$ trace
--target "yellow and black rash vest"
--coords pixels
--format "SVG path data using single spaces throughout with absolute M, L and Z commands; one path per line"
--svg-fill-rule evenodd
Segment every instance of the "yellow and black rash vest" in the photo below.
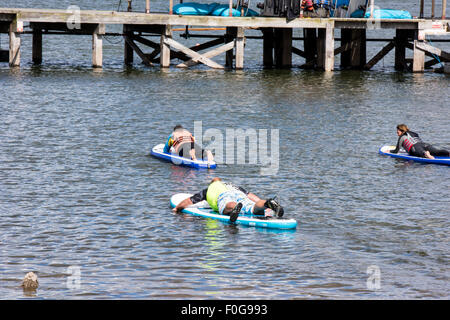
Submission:
M 214 211 L 218 211 L 218 208 L 217 201 L 220 194 L 226 191 L 228 191 L 228 189 L 226 185 L 220 181 L 215 181 L 209 185 L 206 196 L 206 199 L 208 203 Z

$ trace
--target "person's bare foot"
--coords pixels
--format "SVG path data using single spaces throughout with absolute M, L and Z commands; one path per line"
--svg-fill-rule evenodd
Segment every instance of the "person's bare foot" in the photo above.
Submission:
M 424 154 L 426 158 L 431 159 L 435 159 L 434 156 L 431 155 L 429 151 L 425 151 Z

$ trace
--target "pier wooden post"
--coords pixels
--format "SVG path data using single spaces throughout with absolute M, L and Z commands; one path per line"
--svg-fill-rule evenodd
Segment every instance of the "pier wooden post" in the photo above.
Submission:
M 431 18 L 434 19 L 435 15 L 435 0 L 432 0 L 431 14 Z
M 133 63 L 134 57 L 134 53 L 133 49 L 127 41 L 125 39 L 124 44 L 124 61 L 125 65 L 132 65 Z M 129 31 L 129 27 L 126 25 L 124 25 L 123 28 L 123 32 L 125 36 L 126 37 L 130 38 L 132 36 L 133 32 L 131 31 Z
M 420 11 L 419 18 L 423 18 L 424 16 L 424 0 L 420 0 Z
M 245 43 L 244 32 L 244 28 L 240 27 L 237 28 L 237 33 L 235 41 L 235 57 L 236 55 L 235 62 L 235 68 L 238 69 L 243 69 L 244 63 L 244 51 Z
M 319 28 L 318 36 L 318 67 L 326 71 L 334 71 L 334 26 L 328 25 L 326 28 Z
M 444 67 L 444 68 L 443 72 L 447 74 L 450 74 L 450 62 L 445 62 Z
M 103 24 L 98 24 L 92 36 L 92 45 L 93 49 L 92 54 L 92 64 L 94 68 L 102 68 L 102 60 L 103 52 L 102 48 L 103 40 L 102 38 L 105 33 L 105 25 Z
M 33 29 L 32 48 L 32 60 L 34 64 L 41 64 L 42 62 L 42 31 L 43 30 L 35 28 L 37 29 Z
M 264 67 L 269 67 L 269 68 L 273 67 L 274 62 L 273 58 L 274 38 L 274 32 L 273 28 L 262 28 L 261 30 L 263 34 L 263 63 Z
M 275 63 L 276 67 L 285 68 L 290 68 L 292 65 L 292 40 L 293 28 L 274 28 L 274 36 L 275 40 L 274 47 L 275 59 Z
M 306 67 L 304 68 L 314 68 L 316 62 L 317 48 L 317 32 L 316 28 L 305 28 L 307 29 L 303 29 L 304 39 L 304 48 L 306 61 L 305 62 Z
M 408 40 L 409 38 L 413 38 L 411 32 L 411 30 L 405 29 L 396 29 L 395 46 L 395 70 L 399 71 L 403 71 L 407 69 L 406 60 L 406 45 L 408 44 Z
M 443 0 L 442 3 L 442 15 L 441 19 L 444 20 L 446 19 L 446 12 L 447 0 Z
M 237 28 L 235 27 L 226 27 L 225 42 L 226 43 L 233 41 L 236 38 L 237 34 Z M 234 63 L 234 50 L 230 50 L 225 53 L 225 66 L 228 68 L 232 68 Z
M 424 51 L 419 49 L 417 45 L 417 44 L 422 42 L 425 38 L 424 33 L 423 35 L 423 30 L 420 29 L 415 32 L 414 42 L 413 55 L 413 59 L 412 72 L 424 72 L 425 66 L 425 53 Z
M 10 24 L 9 33 L 9 63 L 10 67 L 15 67 L 20 66 L 20 58 L 21 52 L 20 54 L 21 40 L 20 33 L 23 32 L 23 23 L 24 22 L 15 20 Z
M 170 25 L 167 25 L 163 26 L 163 32 L 161 36 L 161 40 L 160 44 L 161 48 L 160 53 L 160 64 L 162 68 L 168 68 L 170 65 L 170 45 L 166 44 L 165 39 L 168 38 L 172 38 L 172 34 L 171 27 Z
M 366 29 L 341 29 L 341 47 L 346 46 L 350 47 L 341 53 L 341 67 L 346 68 L 359 69 L 363 69 L 366 63 L 367 56 L 366 55 Z

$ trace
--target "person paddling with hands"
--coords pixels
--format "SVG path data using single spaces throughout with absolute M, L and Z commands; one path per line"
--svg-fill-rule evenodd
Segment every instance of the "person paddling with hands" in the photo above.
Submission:
M 175 212 L 181 212 L 183 209 L 200 202 L 206 200 L 213 210 L 221 214 L 228 215 L 230 216 L 230 221 L 235 222 L 240 214 L 270 216 L 275 215 L 278 217 L 282 217 L 284 213 L 284 210 L 276 200 L 272 199 L 263 200 L 256 195 L 248 191 L 241 187 L 234 186 L 233 184 L 222 182 L 221 178 L 213 178 L 207 188 L 180 202 L 173 210 Z
M 398 124 L 397 129 L 398 141 L 395 149 L 389 152 L 397 154 L 402 146 L 409 155 L 413 156 L 431 159 L 435 159 L 435 156 L 449 157 L 449 151 L 443 149 L 439 149 L 427 143 L 423 142 L 417 133 L 410 131 L 407 125 L 403 124 Z
M 189 158 L 193 160 L 197 160 L 199 158 L 203 160 L 208 159 L 206 160 L 211 163 L 215 160 L 210 150 L 205 150 L 195 142 L 194 136 L 186 129 L 181 125 L 176 125 L 167 140 L 163 150 L 164 153 L 172 153 L 177 155 L 181 157 Z

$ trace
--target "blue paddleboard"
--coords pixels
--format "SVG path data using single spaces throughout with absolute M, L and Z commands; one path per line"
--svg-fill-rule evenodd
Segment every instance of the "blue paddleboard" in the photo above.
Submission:
M 162 160 L 166 161 L 171 162 L 176 165 L 185 166 L 199 169 L 204 168 L 215 169 L 217 166 L 215 162 L 209 163 L 203 160 L 193 160 L 182 157 L 176 155 L 165 153 L 163 152 L 164 148 L 164 144 L 158 144 L 152 148 L 150 154 L 155 157 Z
M 274 229 L 295 229 L 297 225 L 297 221 L 293 219 L 273 218 L 258 218 L 254 215 L 239 215 L 235 223 L 236 224 L 255 227 Z M 212 210 L 208 203 L 205 200 L 182 210 L 182 212 L 201 217 L 214 219 L 226 223 L 231 223 L 229 216 L 220 214 Z M 170 200 L 170 204 L 172 208 L 176 207 L 180 202 L 192 196 L 192 194 L 180 193 L 172 196 Z
M 450 165 L 450 157 L 435 157 L 435 159 L 431 159 L 412 156 L 405 152 L 400 152 L 396 154 L 388 152 L 391 150 L 395 150 L 395 146 L 389 146 L 388 145 L 381 147 L 379 150 L 379 154 L 401 159 L 413 161 L 417 162 L 426 163 L 445 165 Z

